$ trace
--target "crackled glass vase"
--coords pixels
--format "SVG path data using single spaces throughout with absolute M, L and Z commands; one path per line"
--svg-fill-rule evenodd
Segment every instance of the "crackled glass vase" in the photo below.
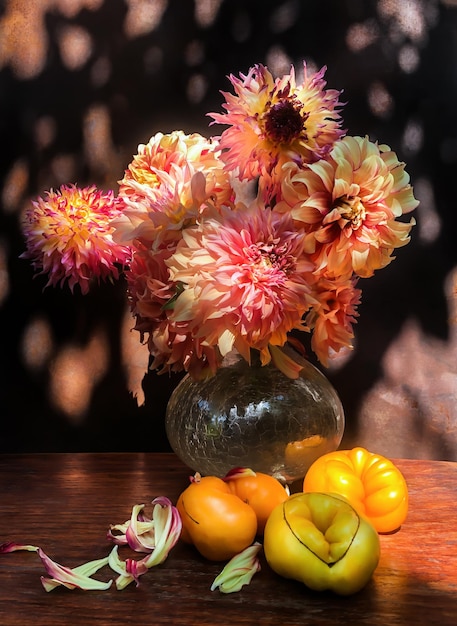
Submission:
M 253 358 L 250 366 L 238 353 L 231 353 L 214 376 L 202 381 L 195 381 L 187 374 L 174 390 L 168 403 L 166 417 L 166 431 L 172 449 L 188 467 L 201 474 L 222 476 L 235 467 L 248 467 L 256 471 L 270 474 L 287 484 L 302 478 L 313 461 L 324 454 L 337 449 L 343 436 L 345 419 L 342 404 L 335 389 L 323 373 L 306 360 L 296 357 L 303 367 L 297 379 L 289 378 L 272 364 L 262 366 L 258 358 Z

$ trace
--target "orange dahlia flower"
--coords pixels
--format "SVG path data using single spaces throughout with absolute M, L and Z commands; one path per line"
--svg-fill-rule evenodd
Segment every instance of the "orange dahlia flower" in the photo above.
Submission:
M 352 348 L 352 342 L 354 337 L 353 326 L 358 316 L 357 307 L 360 302 L 361 290 L 356 288 L 356 279 L 342 280 L 321 278 L 314 287 L 313 294 L 317 302 L 306 316 L 306 322 L 312 331 L 311 348 L 324 366 L 328 366 L 330 357 L 344 348 Z
M 408 243 L 410 231 L 415 222 L 413 218 L 408 222 L 397 221 L 398 217 L 410 212 L 418 205 L 404 167 L 389 147 L 371 142 L 367 137 L 345 137 L 335 144 L 327 159 L 322 159 L 299 170 L 291 163 L 283 169 L 282 201 L 276 205 L 275 210 L 288 213 L 307 230 L 306 250 L 312 257 L 318 269 L 329 277 L 350 277 L 352 272 L 361 277 L 371 277 L 375 270 L 385 267 L 393 260 L 393 250 Z

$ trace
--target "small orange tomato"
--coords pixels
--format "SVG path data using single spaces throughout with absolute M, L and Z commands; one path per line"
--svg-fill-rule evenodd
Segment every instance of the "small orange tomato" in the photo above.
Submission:
M 257 520 L 254 510 L 237 496 L 232 493 L 228 485 L 220 478 L 213 476 L 200 477 L 197 473 L 191 480 L 191 484 L 181 493 L 177 502 L 177 508 L 181 516 L 183 528 L 181 538 L 188 543 L 192 543 L 205 558 L 216 561 L 223 560 L 228 560 L 248 547 L 255 539 L 257 528 Z
M 408 490 L 406 482 L 401 472 L 389 459 L 371 452 L 361 447 L 357 447 L 350 450 L 340 450 L 323 455 L 312 464 L 304 479 L 303 492 L 321 492 L 334 493 L 344 496 L 360 514 L 369 519 L 377 531 L 381 533 L 387 533 L 398 529 L 405 520 L 408 509 Z
M 237 496 L 254 510 L 257 518 L 257 534 L 263 534 L 266 522 L 270 514 L 275 507 L 286 500 L 289 494 L 281 483 L 276 479 L 270 475 L 259 472 L 255 472 L 248 468 L 235 468 L 230 470 L 223 480 L 227 483 L 232 493 Z

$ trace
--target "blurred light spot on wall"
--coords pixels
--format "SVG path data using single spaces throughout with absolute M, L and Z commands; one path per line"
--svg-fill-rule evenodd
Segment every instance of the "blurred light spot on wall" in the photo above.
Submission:
M 421 202 L 416 210 L 417 214 L 417 220 L 420 240 L 427 244 L 432 243 L 437 240 L 441 232 L 442 225 L 441 220 L 436 207 L 434 192 L 432 184 L 428 178 L 420 178 L 414 182 L 414 195 Z
M 103 5 L 104 0 L 6 0 L 4 12 L 0 19 L 0 69 L 4 66 L 10 65 L 16 76 L 22 79 L 30 79 L 39 75 L 45 66 L 48 47 L 48 40 L 45 22 L 46 11 L 56 11 L 68 18 L 74 18 L 83 8 L 95 11 Z M 62 53 L 66 65 L 71 69 L 76 69 L 85 62 L 84 55 L 87 51 L 87 33 L 82 28 L 72 29 L 85 32 L 73 37 L 68 50 Z M 78 52 L 78 47 L 83 49 Z
M 425 333 L 419 321 L 413 317 L 406 319 L 393 340 L 386 348 L 380 363 L 384 374 L 369 390 L 360 404 L 360 416 L 366 425 L 364 431 L 376 440 L 382 441 L 391 458 L 437 458 L 437 441 L 440 448 L 440 458 L 445 460 L 457 444 L 457 432 L 455 428 L 455 391 L 457 387 L 457 374 L 455 368 L 457 352 L 457 335 L 455 327 L 456 311 L 456 271 L 454 267 L 444 282 L 444 294 L 448 303 L 449 332 L 446 342 L 440 337 Z M 362 434 L 357 445 L 368 447 Z
M 99 381 L 107 371 L 109 359 L 109 349 L 108 340 L 106 334 L 102 329 L 98 329 L 94 333 L 84 353 L 86 361 L 90 364 L 89 369 L 90 369 L 95 382 Z
M 106 338 L 103 332 L 97 330 L 87 347 L 82 349 L 75 346 L 68 346 L 62 349 L 53 362 L 50 369 L 50 400 L 55 407 L 64 413 L 74 423 L 81 423 L 89 407 L 94 387 L 106 372 L 108 360 L 108 346 Z
M 379 15 L 385 20 L 390 22 L 392 26 L 391 37 L 393 41 L 397 38 L 399 33 L 413 42 L 417 44 L 422 44 L 426 41 L 429 28 L 435 24 L 438 17 L 438 11 L 437 0 L 428 0 L 425 2 L 422 0 L 379 0 L 377 7 Z
M 62 350 L 54 362 L 51 369 L 50 391 L 51 401 L 56 408 L 62 411 L 69 417 L 71 421 L 76 423 L 81 422 L 83 417 L 89 406 L 92 389 L 92 381 L 85 360 L 82 358 L 81 351 L 76 348 L 69 347 Z
M 0 307 L 8 296 L 10 287 L 9 275 L 8 271 L 7 260 L 7 247 L 4 241 L 0 240 Z
M 163 51 L 157 46 L 152 46 L 145 52 L 144 57 L 144 66 L 146 74 L 150 74 L 149 75 L 157 73 L 162 68 L 163 62 Z
M 53 341 L 50 326 L 48 321 L 39 317 L 30 322 L 28 326 L 24 329 L 21 346 L 23 359 L 27 367 L 33 370 L 38 370 L 43 368 L 50 358 L 53 348 Z
M 189 101 L 194 104 L 197 104 L 203 100 L 207 91 L 208 86 L 208 82 L 205 76 L 201 74 L 195 74 L 189 78 L 187 89 L 187 97 Z
M 397 8 L 396 17 L 402 32 L 415 42 L 423 42 L 426 35 L 426 29 L 422 6 L 422 2 L 419 0 L 397 0 Z
M 29 172 L 27 164 L 24 160 L 18 160 L 13 165 L 6 177 L 2 194 L 2 202 L 5 213 L 12 213 L 19 210 L 21 201 L 26 191 L 29 179 Z
M 249 14 L 243 11 L 238 11 L 233 20 L 231 32 L 234 40 L 239 43 L 243 43 L 249 39 L 252 29 Z
M 72 182 L 75 180 L 76 172 L 77 171 L 75 157 L 70 154 L 60 154 L 53 159 L 50 164 L 53 179 L 60 185 L 61 184 Z
M 124 30 L 128 37 L 133 38 L 149 33 L 159 26 L 163 15 L 168 5 L 168 0 L 127 0 L 128 11 L 124 24 Z
M 205 57 L 204 46 L 202 42 L 198 40 L 192 40 L 187 46 L 185 52 L 185 61 L 187 65 L 193 67 L 198 65 L 203 62 Z
M 42 150 L 50 146 L 53 142 L 56 137 L 57 132 L 56 129 L 56 123 L 54 118 L 50 116 L 43 116 L 37 120 L 35 124 L 34 131 L 35 139 L 38 149 Z
M 406 73 L 411 73 L 415 71 L 419 65 L 420 59 L 419 51 L 415 46 L 411 45 L 404 45 L 400 50 L 398 56 L 398 62 L 401 69 Z
M 112 144 L 111 129 L 111 119 L 108 109 L 102 105 L 96 105 L 88 109 L 83 122 L 84 148 L 87 161 L 92 169 L 101 174 L 106 174 L 113 166 L 113 156 L 114 152 Z
M 215 21 L 217 17 L 218 12 L 223 0 L 195 0 L 195 18 L 198 25 L 202 27 L 208 27 L 212 25 Z
M 21 79 L 29 79 L 35 77 L 41 72 L 45 65 L 48 41 L 44 26 L 43 13 L 49 0 L 32 2 L 28 0 L 16 0 L 7 3 L 5 11 L 0 20 L 0 67 L 10 65 L 14 73 Z
M 93 49 L 92 40 L 88 32 L 84 28 L 77 26 L 69 26 L 62 29 L 59 38 L 60 53 L 64 64 L 69 70 L 76 70 L 81 68 L 87 62 L 91 55 Z
M 389 117 L 393 110 L 394 104 L 393 99 L 383 84 L 379 81 L 375 81 L 369 88 L 368 93 L 368 100 L 369 106 L 373 114 L 379 117 L 384 118 Z
M 97 59 L 93 65 L 91 70 L 91 74 L 92 84 L 96 87 L 101 87 L 105 85 L 108 81 L 110 77 L 112 68 L 110 58 L 102 56 Z
M 65 16 L 69 18 L 75 17 L 83 8 L 94 11 L 100 8 L 105 0 L 54 0 L 54 4 L 58 7 L 59 11 Z
M 147 344 L 141 342 L 139 333 L 133 329 L 134 321 L 128 306 L 124 313 L 121 331 L 122 363 L 126 376 L 128 389 L 136 399 L 139 407 L 145 403 L 145 396 L 142 384 L 143 379 L 148 370 L 150 356 Z
M 292 61 L 291 59 L 284 50 L 284 49 L 279 46 L 273 46 L 268 52 L 266 58 L 266 63 L 269 69 L 273 75 L 277 76 L 281 76 L 285 74 L 289 74 L 290 72 Z
M 296 0 L 289 0 L 275 9 L 270 18 L 270 27 L 273 33 L 281 33 L 286 31 L 292 27 L 296 23 L 300 10 L 300 3 Z
M 348 30 L 346 36 L 346 42 L 349 49 L 353 52 L 360 52 L 376 41 L 379 35 L 379 30 L 377 24 L 372 20 L 370 20 L 365 22 L 351 25 Z
M 421 149 L 423 144 L 424 134 L 423 128 L 421 123 L 415 120 L 410 120 L 405 127 L 402 139 L 402 147 L 404 151 L 408 153 L 413 154 L 417 153 Z

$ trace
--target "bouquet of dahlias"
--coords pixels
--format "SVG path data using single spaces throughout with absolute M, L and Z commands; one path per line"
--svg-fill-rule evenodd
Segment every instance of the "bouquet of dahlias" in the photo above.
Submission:
M 295 330 L 311 333 L 311 348 L 325 367 L 342 348 L 351 348 L 361 290 L 358 282 L 391 263 L 393 250 L 408 243 L 414 221 L 397 220 L 417 206 L 405 167 L 389 147 L 370 141 L 368 137 L 347 136 L 342 129 L 340 92 L 326 88 L 325 69 L 309 74 L 305 63 L 303 81 L 297 85 L 293 66 L 289 74 L 276 79 L 264 65 L 253 66 L 246 75 L 228 77 L 235 93 L 225 93 L 224 113 L 210 113 L 214 123 L 229 126 L 218 136 L 209 137 L 177 131 L 167 134 L 158 133 L 138 149 L 116 192 L 66 185 L 33 202 L 25 217 L 26 257 L 31 259 L 36 271 L 49 274 L 48 285 L 67 284 L 87 292 L 93 278 L 117 277 L 121 268 L 127 279 L 129 305 L 142 341 L 147 341 L 153 368 L 160 372 L 185 371 L 197 378 L 215 373 L 226 354 L 235 348 L 249 362 L 251 350 L 259 351 L 263 365 L 272 361 L 292 377 L 295 371 L 281 350 Z

